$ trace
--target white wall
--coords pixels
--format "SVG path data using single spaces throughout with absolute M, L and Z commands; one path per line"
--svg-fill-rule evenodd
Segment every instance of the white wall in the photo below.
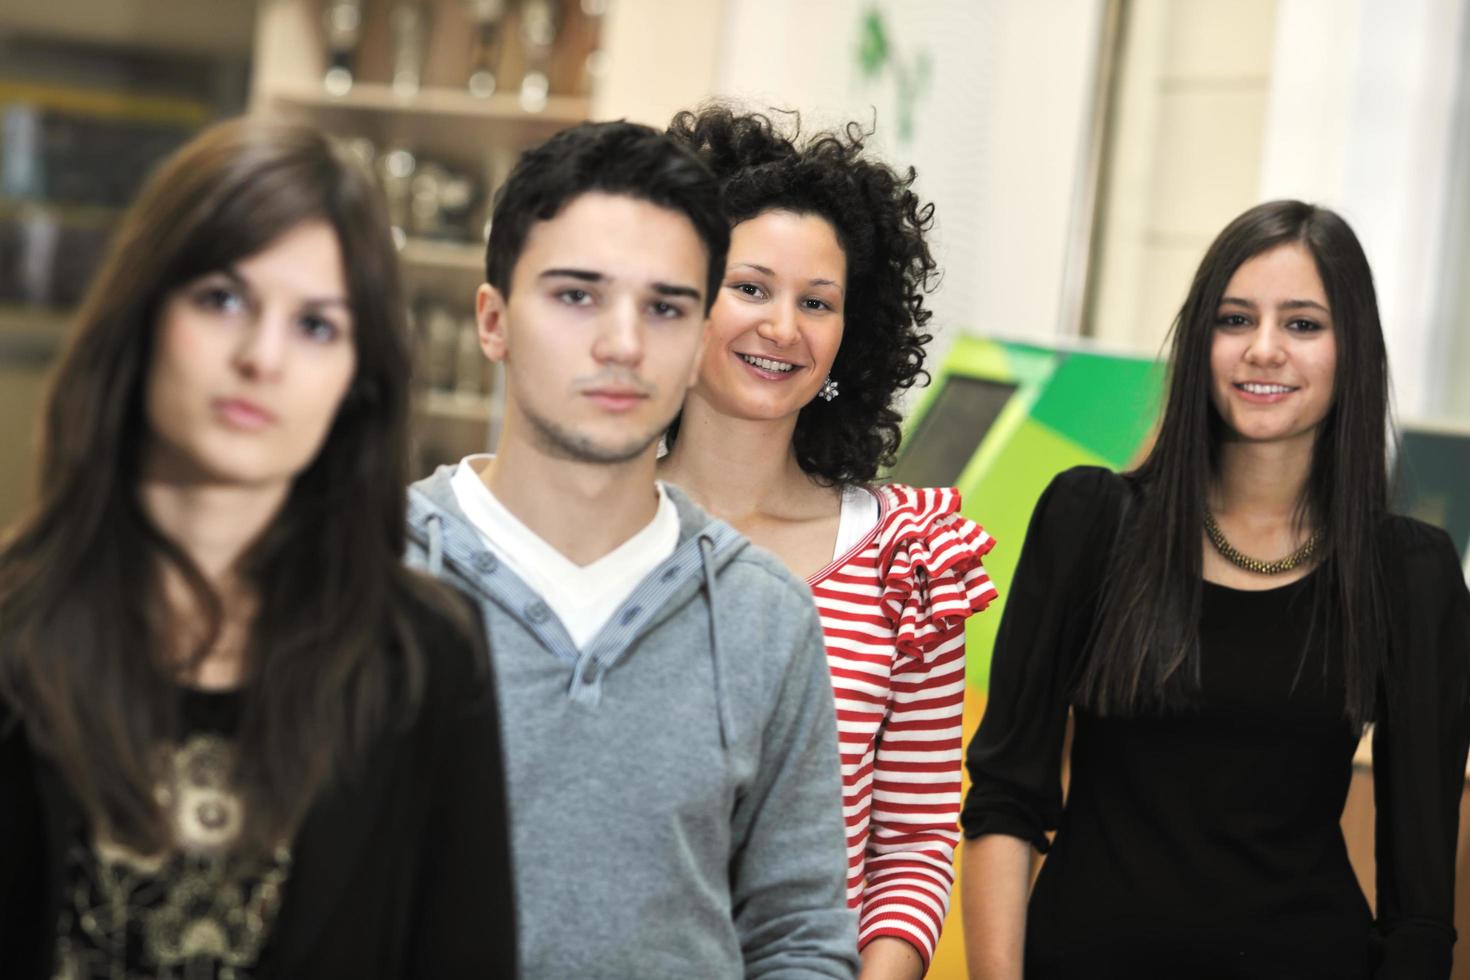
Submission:
M 1257 202 L 1275 15 L 1275 0 L 1133 0 L 1121 48 L 1111 150 L 1105 172 L 1090 334 L 1115 346 L 1158 353 L 1207 246 L 1231 219 Z
M 1458 88 L 1470 0 L 1280 0 L 1261 184 L 1261 198 L 1299 197 L 1335 208 L 1354 226 L 1373 267 L 1394 380 L 1397 411 L 1406 419 L 1445 413 L 1454 330 L 1470 329 L 1454 320 L 1445 301 L 1444 276 L 1464 273 L 1447 267 L 1445 245 L 1456 238 L 1452 224 L 1468 217 L 1449 210 L 1451 168 L 1457 128 L 1470 125 Z
M 718 62 L 723 48 L 724 0 L 610 0 L 602 29 L 600 46 L 607 57 L 606 72 L 599 80 L 593 100 L 592 116 L 596 119 L 624 118 L 663 128 L 675 112 L 706 97 L 714 88 Z
M 1072 327 L 1061 322 L 1069 258 L 1068 248 L 1078 190 L 1087 158 L 1097 62 L 1105 3 L 1101 0 L 1034 0 L 1024 3 L 986 0 L 995 27 L 994 60 L 980 67 L 980 86 L 974 93 L 984 155 L 973 166 L 978 195 L 976 255 L 963 287 L 966 307 L 972 312 L 965 325 L 980 332 L 1047 340 Z

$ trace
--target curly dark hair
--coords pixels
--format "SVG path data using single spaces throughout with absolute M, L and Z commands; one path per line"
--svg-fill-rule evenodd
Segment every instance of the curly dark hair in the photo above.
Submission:
M 923 368 L 924 346 L 932 337 L 921 330 L 932 316 L 923 299 L 938 281 L 937 267 L 924 236 L 933 225 L 934 204 L 922 202 L 912 189 L 915 169 L 899 171 L 863 155 L 864 142 L 872 133 L 854 121 L 841 129 L 800 136 L 800 117 L 791 111 L 788 136 L 767 116 L 716 103 L 676 115 L 667 132 L 696 152 L 720 179 L 725 214 L 732 227 L 768 211 L 781 210 L 821 217 L 833 226 L 848 263 L 843 338 L 830 375 L 841 384 L 840 396 L 830 402 L 817 398 L 800 411 L 793 439 L 798 464 L 811 476 L 826 485 L 868 482 L 894 463 L 901 438 L 902 415 L 893 407 L 900 392 L 930 377 Z M 670 445 L 677 436 L 677 422 L 668 435 Z

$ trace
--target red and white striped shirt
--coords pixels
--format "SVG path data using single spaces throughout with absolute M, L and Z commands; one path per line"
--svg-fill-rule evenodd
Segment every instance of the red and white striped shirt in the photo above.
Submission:
M 878 525 L 858 544 L 809 580 L 822 622 L 837 711 L 849 859 L 848 904 L 860 910 L 859 946 L 883 935 L 913 943 L 927 963 L 933 954 L 949 904 L 960 806 L 966 617 L 982 610 L 997 594 L 980 561 L 995 542 L 980 526 L 958 515 L 960 495 L 954 488 L 932 489 L 893 484 L 870 488 L 879 501 Z

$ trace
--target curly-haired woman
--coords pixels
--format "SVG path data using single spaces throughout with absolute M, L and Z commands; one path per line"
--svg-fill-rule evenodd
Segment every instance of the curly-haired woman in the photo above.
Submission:
M 864 132 L 856 125 L 803 138 L 783 134 L 767 117 L 717 105 L 675 117 L 670 132 L 701 155 L 721 179 L 732 232 L 725 277 L 710 316 L 708 340 L 696 383 L 672 432 L 660 474 L 807 578 L 821 614 L 838 711 L 850 864 L 848 903 L 859 911 L 864 977 L 918 977 L 929 962 L 948 906 L 959 803 L 965 619 L 996 595 L 980 561 L 993 542 L 979 526 L 959 516 L 957 491 L 872 483 L 899 446 L 901 417 L 894 403 L 922 374 L 926 292 L 937 268 L 925 240 L 933 212 L 911 189 L 914 177 L 864 155 Z

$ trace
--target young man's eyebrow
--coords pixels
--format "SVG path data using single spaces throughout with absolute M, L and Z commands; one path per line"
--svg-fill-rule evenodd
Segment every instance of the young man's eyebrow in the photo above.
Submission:
M 663 296 L 676 297 L 686 297 L 693 300 L 698 301 L 703 297 L 700 289 L 684 285 L 661 283 L 655 282 L 652 287 L 655 293 Z
M 605 276 L 597 271 L 572 268 L 550 268 L 542 271 L 539 275 L 538 279 L 553 278 L 570 278 L 591 283 L 604 282 Z

